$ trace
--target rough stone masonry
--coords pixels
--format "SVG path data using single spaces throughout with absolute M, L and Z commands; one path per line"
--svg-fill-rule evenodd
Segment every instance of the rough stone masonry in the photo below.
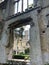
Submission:
M 15 22 L 16 24 L 19 22 L 16 22 L 23 19 L 27 19 L 25 18 L 30 17 L 32 19 L 29 24 L 31 25 L 30 32 L 30 47 L 31 45 L 30 52 L 30 56 L 31 58 L 30 65 L 43 65 L 49 63 L 49 0 L 34 0 L 34 8 L 28 10 L 24 12 L 20 13 L 16 15 L 12 15 L 14 14 L 14 3 L 13 5 L 14 0 L 5 0 L 4 2 L 0 3 L 0 63 L 4 64 L 5 62 L 6 64 L 8 59 L 12 59 L 12 55 L 13 41 L 13 30 L 15 27 L 14 28 L 15 24 L 13 25 L 11 25 L 11 24 Z M 11 26 L 9 27 L 10 24 Z M 34 22 L 34 26 L 33 24 Z M 24 25 L 23 23 L 22 25 Z

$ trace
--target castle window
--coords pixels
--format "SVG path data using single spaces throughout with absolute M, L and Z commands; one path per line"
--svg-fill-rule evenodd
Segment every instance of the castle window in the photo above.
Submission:
M 15 5 L 15 13 L 26 11 L 24 10 L 27 9 L 27 8 L 32 6 L 33 2 L 33 0 L 16 0 L 14 1 Z

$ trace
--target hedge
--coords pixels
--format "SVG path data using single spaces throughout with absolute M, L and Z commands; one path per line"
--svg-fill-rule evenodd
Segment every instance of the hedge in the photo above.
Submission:
M 29 55 L 13 55 L 13 59 L 29 59 Z

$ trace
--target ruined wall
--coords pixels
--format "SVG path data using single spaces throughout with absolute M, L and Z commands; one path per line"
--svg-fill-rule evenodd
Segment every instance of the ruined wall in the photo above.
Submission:
M 30 33 L 30 39 L 31 51 L 30 50 L 31 56 L 31 65 L 43 65 L 42 55 L 41 50 L 40 38 L 40 34 L 38 22 L 38 13 L 36 12 L 34 12 L 33 21 L 35 24 L 32 28 L 31 26 Z M 36 18 L 36 19 L 35 20 L 35 18 Z
M 8 27 L 10 24 L 16 21 L 27 17 L 28 16 L 32 18 L 33 20 L 31 21 L 35 23 L 34 27 L 33 28 L 31 23 L 30 36 L 30 41 L 31 49 L 30 50 L 31 64 L 31 65 L 35 64 L 33 65 L 43 65 L 43 62 L 45 65 L 48 61 L 49 64 L 49 28 L 47 28 L 47 27 L 49 16 L 47 20 L 47 16 L 45 16 L 49 14 L 49 7 L 46 8 L 41 10 L 42 11 L 38 13 L 38 11 L 36 10 L 32 11 L 28 13 L 22 14 L 21 16 L 13 18 L 7 21 L 6 20 L 4 24 L 4 21 L 2 19 L 2 10 L 0 10 L 0 35 L 1 33 L 0 38 L 0 63 L 6 63 L 7 60 L 12 58 L 12 53 L 13 41 L 12 37 L 13 39 L 12 34 L 13 36 L 13 32 L 12 28 L 10 33 L 9 29 L 10 30 Z M 13 10 L 12 6 L 13 6 L 13 2 L 12 0 L 12 5 L 10 6 L 9 7 L 10 1 L 10 0 L 9 1 L 9 2 L 8 2 L 6 10 L 5 9 L 6 14 L 5 15 L 5 19 L 9 16 L 13 14 Z M 37 1 L 38 5 L 38 6 L 42 4 L 42 8 L 44 6 L 47 6 L 49 3 L 49 1 L 47 0 L 37 0 L 38 2 Z M 9 9 L 10 8 L 12 9 Z
M 49 6 L 49 0 L 43 0 L 43 2 L 42 7 Z
M 1 37 L 3 29 L 4 24 L 3 20 L 2 9 L 0 11 L 0 40 L 1 38 Z
M 31 30 L 30 31 L 31 31 L 31 34 L 30 37 L 31 37 L 30 44 L 31 45 L 31 49 L 30 49 L 31 65 L 33 64 L 35 64 L 35 65 L 42 65 L 42 55 L 41 56 L 40 35 L 39 35 L 39 27 L 38 27 L 37 10 L 34 11 L 30 11 L 30 12 L 23 14 L 18 17 L 13 18 L 5 22 L 4 29 L 3 29 L 2 38 L 1 41 L 2 43 L 1 43 L 1 47 L 0 48 L 1 50 L 0 50 L 1 53 L 0 53 L 0 56 L 1 58 L 0 59 L 1 60 L 0 63 L 6 63 L 7 60 L 12 58 L 11 56 L 12 56 L 12 47 L 13 47 L 13 40 L 11 35 L 14 35 L 11 33 L 11 34 L 9 34 L 9 31 L 10 29 L 8 27 L 11 23 L 15 22 L 15 21 L 20 20 L 20 19 L 27 18 L 27 17 L 31 17 L 32 18 L 32 21 L 31 21 L 32 23 L 31 23 Z M 34 22 L 35 24 L 34 26 L 32 24 Z M 9 35 L 10 35 L 10 38 L 9 38 Z M 11 31 L 12 32 L 12 30 Z M 5 53 L 3 54 L 3 53 Z M 8 45 L 9 45 L 9 46 Z M 2 51 L 2 52 L 1 51 Z M 2 54 L 2 55 L 1 55 Z M 3 57 L 4 56 L 4 57 Z
M 14 6 L 14 0 L 7 0 L 5 9 L 3 9 L 3 17 L 5 20 L 10 16 L 14 14 L 14 8 L 15 4 Z
M 0 61 L 2 63 L 3 62 L 4 63 L 5 61 L 4 60 L 7 59 L 4 56 L 5 56 L 5 48 L 4 45 L 2 45 L 2 33 L 3 33 L 3 28 L 4 28 L 4 21 L 3 20 L 2 10 L 0 10 Z M 4 54 L 4 55 L 3 54 Z M 4 58 L 3 57 L 4 57 Z M 2 59 L 3 58 L 3 59 Z
M 8 50 L 11 50 L 11 46 L 13 45 L 10 45 L 9 40 L 9 35 L 10 35 L 8 30 L 5 29 L 8 28 L 4 26 L 7 26 L 5 24 L 5 20 L 11 15 L 13 15 L 14 11 L 14 3 L 13 5 L 14 0 L 8 0 L 7 4 L 5 9 L 2 9 L 1 7 L 0 12 L 0 63 L 6 63 L 6 62 L 8 58 L 8 54 L 10 53 L 10 54 L 12 53 Z
M 41 42 L 40 40 L 41 44 L 42 56 L 44 64 L 45 64 L 49 63 L 49 27 L 46 26 L 49 25 L 48 23 L 48 19 L 46 15 L 49 14 L 49 8 L 44 8 L 46 9 L 43 9 L 40 13 L 38 17 L 40 18 L 38 18 L 39 20 L 39 26 L 40 32 L 40 36 Z

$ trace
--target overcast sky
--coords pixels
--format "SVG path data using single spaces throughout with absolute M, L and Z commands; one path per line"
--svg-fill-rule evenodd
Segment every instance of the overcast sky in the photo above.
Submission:
M 25 10 L 27 7 L 27 0 L 24 0 L 24 6 L 23 4 L 24 8 L 23 10 Z M 21 12 L 21 0 L 19 3 L 19 12 Z M 17 13 L 17 4 L 15 4 L 15 13 Z M 33 4 L 33 0 L 29 0 L 29 5 L 32 4 Z
M 5 0 L 0 0 L 0 3 L 4 1 Z

